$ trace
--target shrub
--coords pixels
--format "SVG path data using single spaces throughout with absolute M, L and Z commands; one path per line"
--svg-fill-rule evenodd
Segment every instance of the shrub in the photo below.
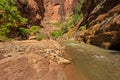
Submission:
M 30 30 L 30 34 L 32 35 L 36 35 L 34 34 L 39 33 L 40 27 L 41 26 L 31 26 L 29 30 Z
M 6 25 L 0 25 L 0 36 L 8 36 L 8 34 L 10 31 L 8 28 L 10 27 Z
M 56 30 L 58 31 L 51 32 L 50 35 L 53 39 L 55 39 L 61 36 L 62 36 L 62 31 L 60 30 Z
M 31 28 L 29 29 L 22 27 L 20 27 L 18 31 L 18 36 L 21 36 L 22 39 L 27 39 L 29 35 L 35 35 L 39 34 L 40 26 L 31 26 L 33 27 L 29 27 Z M 39 36 L 38 37 L 39 39 Z
M 19 30 L 18 35 L 19 33 L 19 35 L 23 33 L 26 34 L 30 34 L 30 30 L 26 28 L 22 27 L 20 27 Z
M 29 29 L 22 27 L 20 27 L 17 34 L 20 38 L 20 39 L 24 39 L 24 40 L 28 39 L 29 36 L 28 36 L 30 33 Z

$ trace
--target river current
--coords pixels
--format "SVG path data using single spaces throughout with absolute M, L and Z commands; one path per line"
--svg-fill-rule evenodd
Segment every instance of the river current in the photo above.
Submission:
M 81 80 L 120 80 L 120 52 L 118 51 L 108 50 L 97 47 L 96 46 L 88 45 L 84 43 L 77 43 L 73 41 L 65 41 L 64 44 L 66 46 L 65 50 L 68 55 L 72 58 L 72 63 L 71 65 L 75 71 L 72 76 L 71 80 L 78 80 L 76 79 Z M 84 79 L 79 78 L 81 75 L 85 77 Z M 77 78 L 77 79 L 75 78 L 76 76 Z

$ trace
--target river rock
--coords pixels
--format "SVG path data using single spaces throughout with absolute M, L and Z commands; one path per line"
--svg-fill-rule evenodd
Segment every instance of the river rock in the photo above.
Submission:
M 70 60 L 60 57 L 58 57 L 58 64 L 70 64 L 72 62 Z

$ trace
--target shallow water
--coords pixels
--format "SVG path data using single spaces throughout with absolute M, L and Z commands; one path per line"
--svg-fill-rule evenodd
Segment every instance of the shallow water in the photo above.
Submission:
M 118 51 L 114 51 L 102 49 L 101 48 L 90 45 L 85 45 L 87 44 L 81 43 L 80 44 L 70 41 L 65 41 L 64 44 L 66 47 L 66 49 L 65 49 L 67 53 L 73 60 L 71 66 L 73 66 L 73 67 L 75 71 L 73 76 L 71 80 L 76 80 L 75 78 L 77 76 L 78 77 L 80 77 L 82 72 L 82 77 L 84 74 L 85 79 L 84 80 L 120 80 L 120 52 Z M 77 79 L 79 80 L 83 80 L 84 79 L 79 78 L 81 79 Z M 74 76 L 75 74 L 76 76 L 74 78 Z

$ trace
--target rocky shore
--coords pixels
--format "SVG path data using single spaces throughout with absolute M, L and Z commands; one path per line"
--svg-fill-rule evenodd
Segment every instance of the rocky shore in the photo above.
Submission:
M 58 42 L 51 40 L 45 40 L 39 41 L 31 40 L 28 40 L 24 41 L 20 41 L 2 42 L 0 44 L 0 71 L 1 69 L 0 76 L 0 80 L 67 80 L 67 78 L 62 68 L 62 67 L 59 66 L 62 64 L 69 64 L 71 61 L 64 58 L 63 59 L 64 51 L 64 47 L 61 46 Z

